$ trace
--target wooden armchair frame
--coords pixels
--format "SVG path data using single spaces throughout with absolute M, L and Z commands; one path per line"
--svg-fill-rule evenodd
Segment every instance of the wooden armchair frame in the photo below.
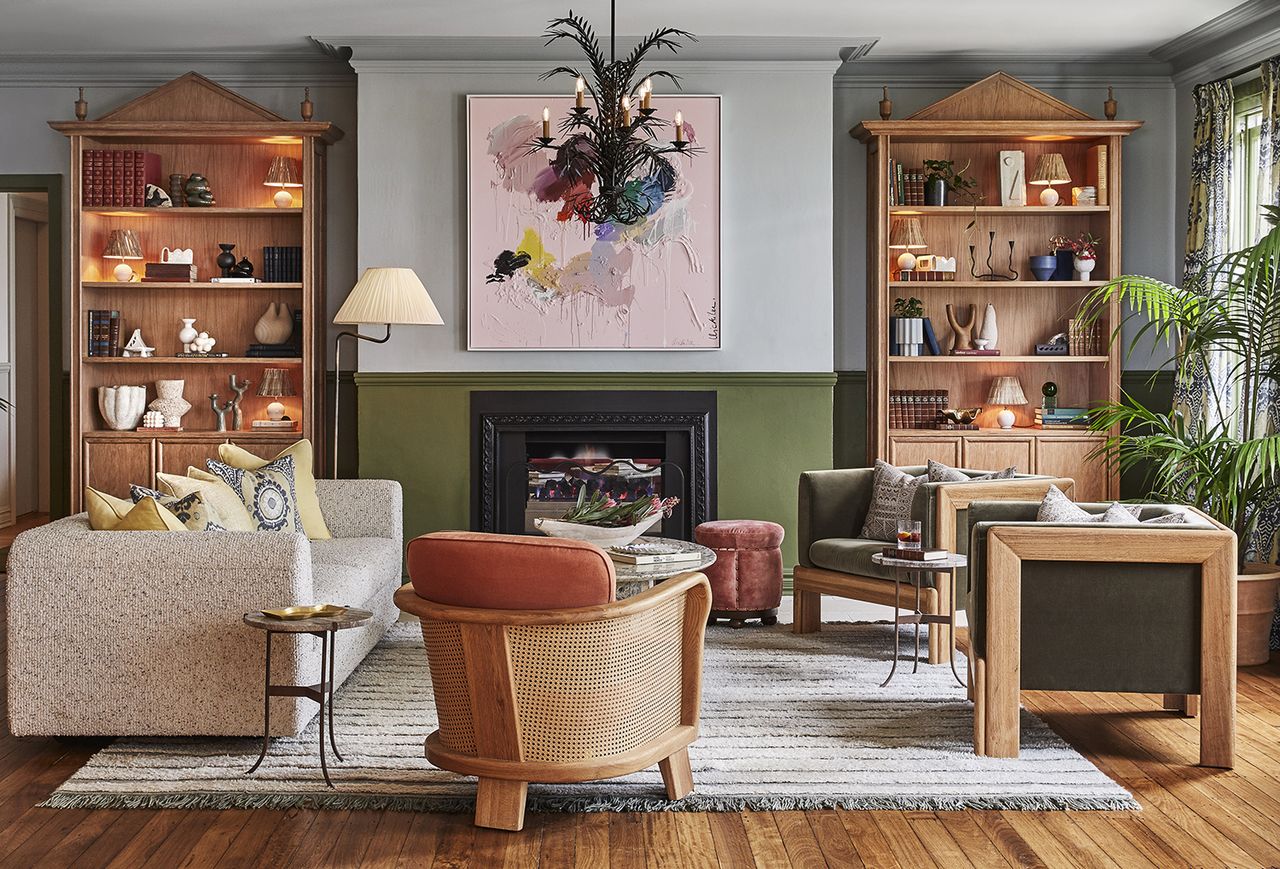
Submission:
M 1076 484 L 1072 478 L 1033 477 L 1018 479 L 963 482 L 935 484 L 935 539 L 939 545 L 954 551 L 959 549 L 958 533 L 968 534 L 968 528 L 958 529 L 957 514 L 974 501 L 1028 500 L 1043 498 L 1052 484 L 1070 496 Z M 862 576 L 816 567 L 797 565 L 793 573 L 794 633 L 808 633 L 821 629 L 821 595 L 828 594 L 891 607 L 895 605 L 895 582 L 883 578 Z M 931 624 L 928 633 L 928 664 L 950 663 L 954 653 L 954 631 L 951 625 Z M 927 614 L 942 615 L 951 613 L 951 587 L 949 583 L 941 583 L 935 587 L 921 588 L 921 610 Z
M 704 634 L 711 603 L 710 585 L 702 573 L 686 573 L 626 600 L 596 606 L 550 611 L 525 611 L 450 607 L 421 598 L 409 583 L 394 595 L 397 606 L 421 619 L 441 727 L 424 742 L 427 759 L 436 767 L 479 777 L 475 825 L 508 830 L 522 830 L 528 782 L 585 782 L 622 775 L 658 764 L 669 800 L 681 799 L 694 789 L 687 748 L 698 736 Z
M 1200 647 L 1201 653 L 1200 696 L 1164 695 L 1164 707 L 1192 715 L 1201 710 L 1200 765 L 1225 768 L 1233 767 L 1236 707 L 1236 538 L 1233 532 L 1198 510 L 1186 508 L 1211 524 L 1211 528 L 1191 526 L 1141 529 L 1133 526 L 1057 527 L 1042 529 L 1026 525 L 994 526 L 986 533 L 986 637 L 983 657 L 970 654 L 970 687 L 974 708 L 974 753 L 994 757 L 1018 757 L 1020 746 L 1019 719 L 1021 638 L 1021 573 L 1023 560 L 1179 564 L 1195 564 L 1201 567 Z

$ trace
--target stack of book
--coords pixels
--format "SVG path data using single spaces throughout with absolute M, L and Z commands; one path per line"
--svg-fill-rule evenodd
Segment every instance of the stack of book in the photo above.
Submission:
M 120 345 L 120 313 L 114 310 L 88 310 L 88 357 L 113 357 L 119 355 Z
M 952 349 L 950 352 L 951 355 L 960 356 L 1001 356 L 1001 349 L 983 349 L 971 348 L 969 349 Z
M 289 340 L 278 344 L 268 344 L 254 343 L 250 344 L 246 353 L 246 357 L 277 358 L 289 358 L 301 356 L 301 340 L 303 332 L 302 319 L 302 312 L 300 308 L 293 311 L 293 330 Z
M 197 278 L 197 268 L 194 264 L 167 262 L 146 262 L 143 282 L 195 282 Z
M 664 543 L 645 540 L 609 549 L 608 553 L 611 559 L 619 563 L 640 566 L 679 564 L 683 562 L 697 563 L 702 557 L 700 550 L 677 543 Z
M 297 283 L 302 281 L 302 248 L 298 246 L 263 246 L 263 279 L 270 283 Z
M 286 418 L 281 420 L 261 419 L 253 419 L 251 428 L 255 431 L 291 431 L 296 430 L 297 425 L 295 421 Z
M 1103 337 L 1101 324 L 1096 322 L 1091 323 L 1081 319 L 1068 319 L 1068 336 L 1069 354 L 1073 356 L 1094 356 L 1103 355 Z
M 1043 429 L 1076 430 L 1088 430 L 1087 420 L 1085 416 L 1087 408 L 1069 408 L 1059 407 L 1049 410 L 1039 406 L 1035 411 L 1035 427 Z
M 944 549 L 902 549 L 890 546 L 882 548 L 881 553 L 882 557 L 902 560 L 919 561 L 939 561 L 947 559 L 952 553 Z
M 146 188 L 148 184 L 160 186 L 162 182 L 160 155 L 153 153 L 133 150 L 111 149 L 86 149 L 81 153 L 82 173 L 82 205 L 88 207 L 144 207 L 146 203 Z
M 944 389 L 930 390 L 889 390 L 889 429 L 938 429 L 941 413 L 949 406 L 949 391 Z
M 923 169 L 907 169 L 900 161 L 890 160 L 890 178 L 889 189 L 891 206 L 906 205 L 924 205 L 924 197 L 925 175 Z

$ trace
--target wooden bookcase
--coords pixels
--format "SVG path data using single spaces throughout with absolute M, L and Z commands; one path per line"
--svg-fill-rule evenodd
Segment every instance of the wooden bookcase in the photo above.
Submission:
M 1075 478 L 1077 500 L 1118 498 L 1118 473 L 1089 456 L 1103 436 L 1094 432 L 1041 430 L 1032 427 L 1042 382 L 1057 382 L 1059 406 L 1086 406 L 1119 398 L 1120 347 L 1109 347 L 1104 337 L 1120 315 L 1116 305 L 1107 313 L 1100 356 L 1036 356 L 1034 346 L 1067 329 L 1067 323 L 1089 290 L 1121 274 L 1121 150 L 1124 137 L 1141 126 L 1139 121 L 1098 120 L 1003 73 L 997 73 L 901 120 L 868 120 L 857 125 L 850 134 L 868 146 L 868 456 L 900 464 L 921 464 L 930 458 L 955 466 L 995 469 L 1017 464 L 1019 470 Z M 948 159 L 978 181 L 979 205 L 914 206 L 890 205 L 890 161 L 917 167 L 926 159 Z M 951 407 L 984 407 L 976 431 L 889 428 L 889 390 L 947 389 Z M 1038 203 L 1039 186 L 1027 186 L 1028 206 L 1001 206 L 998 157 L 1000 150 L 1023 150 L 1028 174 L 1042 153 L 1062 154 L 1073 182 L 1057 186 L 1063 203 L 1049 208 Z M 957 258 L 956 281 L 894 281 L 898 251 L 888 249 L 891 220 L 908 214 L 920 219 L 929 253 Z M 1029 256 L 1047 253 L 1051 235 L 1077 236 L 1086 231 L 1103 239 L 1091 281 L 1037 281 L 1029 270 Z M 919 297 L 943 348 L 943 356 L 890 356 L 889 319 L 894 298 Z M 975 303 L 980 323 L 987 304 L 996 306 L 1000 357 L 946 356 L 949 329 L 944 308 L 949 302 L 965 313 Z M 1029 403 L 1014 410 L 1017 418 L 1013 430 L 999 429 L 994 418 L 999 409 L 985 406 L 991 381 L 997 374 L 1018 376 Z M 1085 184 L 1087 151 L 1098 144 L 1107 148 L 1107 205 L 1072 206 L 1070 187 Z M 1011 281 L 975 280 L 970 273 L 969 244 L 977 245 L 978 272 L 983 274 L 990 231 L 996 232 L 993 263 L 997 272 L 1008 263 L 1008 241 L 1015 241 L 1014 265 L 1021 277 Z
M 126 498 L 130 483 L 153 485 L 156 472 L 180 473 L 216 455 L 218 443 L 233 442 L 266 457 L 301 437 L 313 440 L 318 464 L 327 453 L 324 447 L 324 192 L 326 147 L 343 134 L 327 121 L 289 121 L 195 73 L 188 73 L 95 120 L 49 122 L 70 140 L 71 257 L 73 277 L 69 323 L 71 335 L 71 507 L 81 510 L 84 485 Z M 216 199 L 213 207 L 129 208 L 83 206 L 82 155 L 88 149 L 131 149 L 159 154 L 165 191 L 170 173 L 205 174 Z M 150 403 L 158 379 L 185 379 L 184 397 L 193 407 L 182 419 L 183 431 L 112 431 L 97 408 L 98 386 L 145 385 Z M 111 229 L 133 229 L 140 238 L 145 259 L 131 264 L 140 276 L 147 261 L 159 261 L 162 248 L 192 248 L 200 282 L 116 282 L 102 254 Z M 302 247 L 302 281 L 295 283 L 216 284 L 208 279 L 221 273 L 215 263 L 219 243 L 234 243 L 236 257 L 247 256 L 262 276 L 264 246 Z M 254 338 L 254 326 L 272 301 L 302 310 L 301 355 L 288 358 L 250 358 L 245 355 Z M 154 358 L 88 356 L 88 310 L 119 310 L 122 347 L 135 327 L 155 350 Z M 248 429 L 272 399 L 256 395 L 265 367 L 288 368 L 296 396 L 281 398 L 287 415 L 298 422 L 296 431 L 256 432 Z M 276 208 L 271 199 L 276 190 L 263 184 L 273 156 L 291 156 L 300 165 L 302 188 L 293 190 L 294 207 Z M 232 373 L 252 382 L 241 403 L 245 430 L 218 432 L 208 396 L 216 392 L 222 401 L 233 396 L 228 381 Z M 183 318 L 196 318 L 195 327 L 217 339 L 215 350 L 231 354 L 224 358 L 177 357 L 182 348 L 177 336 Z

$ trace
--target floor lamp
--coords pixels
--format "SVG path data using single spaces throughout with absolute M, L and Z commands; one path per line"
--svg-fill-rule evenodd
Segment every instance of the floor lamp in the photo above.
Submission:
M 342 339 L 348 337 L 377 344 L 384 344 L 391 338 L 391 325 L 443 325 L 443 320 L 424 286 L 412 269 L 381 267 L 366 269 L 344 302 L 333 321 L 337 325 L 384 324 L 387 332 L 381 337 L 368 336 L 356 331 L 341 331 L 335 338 L 335 380 L 332 478 L 337 479 L 339 445 L 339 409 Z

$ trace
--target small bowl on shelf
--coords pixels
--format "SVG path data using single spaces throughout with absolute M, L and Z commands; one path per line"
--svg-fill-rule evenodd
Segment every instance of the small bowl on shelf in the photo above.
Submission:
M 982 410 L 981 406 L 976 408 L 956 409 L 948 408 L 941 412 L 942 416 L 949 422 L 960 425 L 965 425 L 972 424 Z

